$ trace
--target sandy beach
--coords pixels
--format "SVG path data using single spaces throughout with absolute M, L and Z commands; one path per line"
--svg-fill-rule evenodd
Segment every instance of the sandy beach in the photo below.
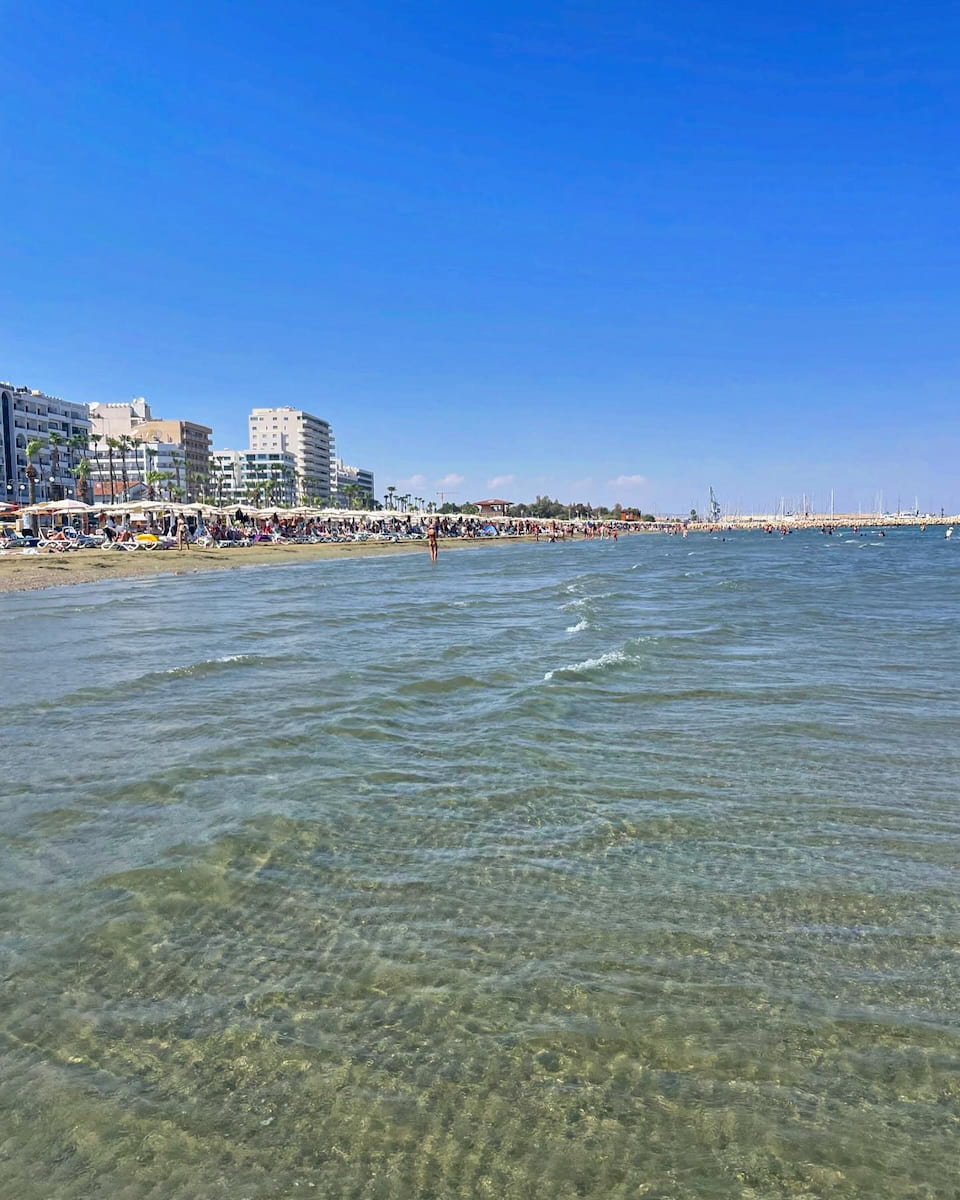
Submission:
M 113 579 L 154 576 L 175 576 L 210 570 L 226 570 L 265 565 L 289 565 L 317 560 L 404 554 L 428 555 L 426 542 L 380 542 L 372 541 L 323 544 L 283 544 L 219 549 L 194 547 L 181 553 L 175 550 L 130 552 L 89 550 L 33 554 L 12 553 L 0 559 L 0 592 L 26 591 Z M 444 539 L 439 543 L 441 551 L 530 542 L 532 538 Z

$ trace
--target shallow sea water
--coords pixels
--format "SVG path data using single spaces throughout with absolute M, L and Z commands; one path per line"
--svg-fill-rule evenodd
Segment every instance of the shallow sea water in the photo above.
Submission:
M 947 1200 L 960 1195 L 960 638 L 957 629 L 960 548 L 931 530 L 862 537 L 703 535 L 447 552 L 432 569 L 425 554 L 114 583 L 0 598 L 0 673 L 5 695 L 0 813 L 0 1199 L 5 1200 L 271 1200 L 299 1196 L 410 1198 L 846 1198 Z

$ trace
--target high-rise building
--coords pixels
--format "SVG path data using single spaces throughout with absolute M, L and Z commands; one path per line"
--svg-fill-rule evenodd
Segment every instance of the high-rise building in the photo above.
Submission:
M 293 455 L 296 465 L 298 494 L 305 499 L 316 497 L 327 502 L 331 497 L 331 467 L 334 443 L 333 434 L 329 423 L 304 411 L 285 406 L 274 408 L 254 408 L 249 415 L 249 445 L 252 452 L 282 451 Z
M 28 467 L 32 466 L 35 476 L 35 493 L 37 500 L 54 500 L 73 497 L 77 494 L 72 470 L 82 453 L 82 445 L 91 432 L 87 405 L 64 400 L 23 387 L 0 382 L 0 500 L 25 504 L 29 495 Z M 29 464 L 26 453 L 28 443 L 38 440 L 43 445 Z

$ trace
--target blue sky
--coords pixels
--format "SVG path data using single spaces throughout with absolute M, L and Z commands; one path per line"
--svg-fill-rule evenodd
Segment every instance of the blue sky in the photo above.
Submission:
M 246 413 L 253 404 L 292 403 L 332 420 L 343 456 L 418 496 L 530 498 L 535 493 L 680 511 L 703 504 L 711 483 L 726 506 L 758 510 L 811 493 L 818 504 L 869 508 L 882 489 L 886 506 L 959 509 L 957 161 L 959 9 L 945 4 L 771 3 L 403 3 L 44 3 L 0 0 L 4 47 L 0 377 L 89 402 L 145 395 L 158 413 L 211 423 L 218 447 L 246 445 Z

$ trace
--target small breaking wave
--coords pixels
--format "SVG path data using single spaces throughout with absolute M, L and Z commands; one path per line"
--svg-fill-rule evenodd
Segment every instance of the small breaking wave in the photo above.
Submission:
M 64 705 L 79 706 L 84 704 L 115 703 L 120 693 L 141 692 L 148 689 L 169 686 L 170 680 L 187 678 L 192 679 L 229 671 L 239 667 L 274 667 L 283 663 L 301 661 L 297 658 L 281 656 L 265 656 L 254 654 L 235 654 L 174 667 L 149 671 L 137 677 L 117 683 L 113 682 L 82 688 L 56 699 L 44 699 L 30 706 L 31 711 L 43 711 L 59 709 Z
M 252 664 L 261 663 L 265 660 L 258 655 L 244 654 L 235 654 L 208 660 L 204 660 L 184 666 L 179 666 L 168 669 L 161 673 L 168 676 L 182 676 L 191 677 L 216 672 L 221 668 L 233 664 Z
M 596 602 L 610 598 L 615 593 L 609 592 L 592 595 L 586 595 L 565 603 L 560 606 L 561 611 L 579 610 L 588 606 Z
M 597 657 L 588 659 L 549 671 L 544 676 L 544 682 L 581 677 L 595 673 L 599 673 L 638 661 L 637 657 L 623 649 L 607 652 Z
M 575 624 L 567 627 L 566 632 L 570 634 L 573 634 L 581 632 L 585 630 L 589 627 L 586 619 L 584 618 Z

